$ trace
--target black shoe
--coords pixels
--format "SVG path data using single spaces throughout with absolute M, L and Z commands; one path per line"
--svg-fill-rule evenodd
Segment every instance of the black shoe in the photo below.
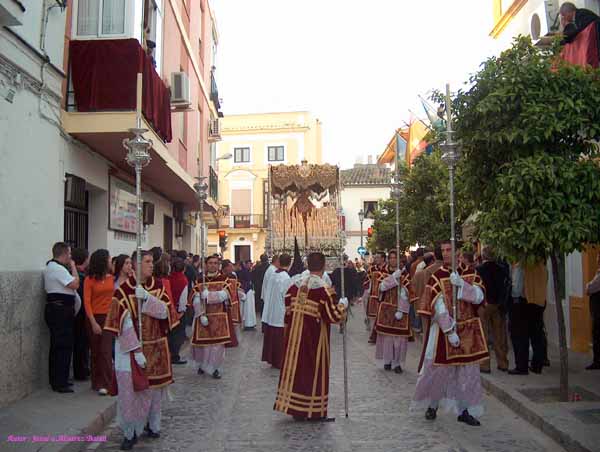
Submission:
M 600 362 L 595 362 L 585 368 L 587 370 L 600 370 Z
M 457 420 L 471 426 L 479 426 L 481 425 L 479 421 L 469 414 L 467 410 L 464 410 L 461 415 L 458 416 Z
M 384 366 L 384 370 L 389 371 L 391 371 L 392 370 L 391 365 L 392 364 L 385 364 Z
M 546 358 L 545 360 L 544 358 L 543 367 L 550 367 L 550 361 Z
M 542 374 L 542 367 L 536 367 L 530 366 L 528 370 L 536 374 Z
M 400 365 L 398 365 L 398 366 L 394 368 L 394 372 L 398 374 L 401 374 L 403 371 Z
M 183 365 L 187 364 L 187 360 L 177 359 L 179 360 L 176 360 L 172 361 L 172 364 L 177 365 Z
M 514 368 L 516 369 L 512 369 L 508 370 L 508 374 L 511 375 L 528 375 L 528 371 L 526 370 L 521 370 Z
M 203 375 L 205 373 L 199 366 L 197 373 L 199 375 Z
M 212 378 L 217 379 L 221 379 L 222 377 L 219 371 L 217 370 L 215 370 L 212 375 Z
M 156 439 L 160 438 L 160 433 L 155 432 L 151 430 L 148 428 L 145 432 L 145 433 L 147 437 L 152 439 Z
M 74 391 L 71 387 L 67 386 L 63 387 L 55 388 L 53 390 L 58 393 L 74 393 Z
M 490 374 L 491 373 L 491 369 L 481 369 L 480 367 L 480 373 Z
M 497 367 L 497 369 L 503 372 L 508 372 L 508 369 L 506 368 Z
M 437 409 L 431 408 L 432 407 L 428 408 L 425 415 L 425 419 L 428 420 L 435 420 L 437 416 Z
M 133 447 L 136 442 L 136 438 L 134 435 L 134 438 L 130 440 L 126 438 L 124 438 L 121 444 L 120 449 L 121 450 L 132 450 Z

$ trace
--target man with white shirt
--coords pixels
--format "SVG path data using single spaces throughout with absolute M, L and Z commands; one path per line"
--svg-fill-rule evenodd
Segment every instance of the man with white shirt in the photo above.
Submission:
M 269 296 L 271 279 L 273 275 L 278 268 L 279 258 L 277 255 L 274 255 L 271 264 L 266 271 L 264 276 L 262 288 L 262 295 L 263 305 L 262 316 L 261 320 L 263 324 L 263 333 L 264 331 L 264 319 L 265 313 L 268 313 L 269 307 L 268 308 L 269 300 Z
M 53 258 L 47 264 L 43 274 L 46 294 L 45 320 L 50 330 L 49 375 L 49 381 L 53 390 L 59 393 L 70 393 L 74 392 L 68 380 L 69 376 L 73 346 L 73 325 L 78 297 L 76 292 L 80 283 L 77 268 L 71 257 L 70 246 L 63 242 L 53 244 L 52 251 Z
M 268 296 L 269 300 L 268 311 L 264 311 L 264 337 L 262 359 L 275 368 L 280 369 L 283 358 L 284 338 L 285 296 L 291 282 L 291 278 L 287 272 L 291 264 L 291 256 L 288 254 L 283 254 L 279 257 L 278 264 L 278 268 L 271 277 Z

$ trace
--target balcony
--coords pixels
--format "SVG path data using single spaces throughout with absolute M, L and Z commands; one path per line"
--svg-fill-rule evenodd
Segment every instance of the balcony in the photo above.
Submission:
M 220 221 L 219 227 L 225 228 L 242 229 L 261 229 L 265 227 L 264 215 L 260 214 L 236 214 L 232 215 L 226 216 Z
M 211 87 L 210 98 L 213 103 L 218 114 L 218 117 L 223 117 L 221 110 L 220 100 L 218 90 L 217 84 L 215 79 L 214 72 L 211 72 Z
M 70 41 L 69 48 L 68 89 L 61 119 L 66 132 L 92 149 L 124 172 L 132 174 L 132 170 L 125 162 L 125 151 L 122 144 L 123 139 L 132 137 L 128 129 L 140 126 L 149 130 L 145 136 L 153 141 L 151 152 L 152 162 L 144 169 L 143 182 L 173 201 L 185 204 L 190 210 L 198 207 L 193 186 L 194 180 L 179 163 L 177 154 L 172 155 L 167 145 L 171 140 L 171 115 L 169 90 L 154 68 L 152 61 L 136 39 L 113 39 L 108 40 L 94 40 Z
M 209 166 L 209 196 L 216 202 L 218 202 L 218 189 L 219 185 L 217 173 L 215 171 L 212 166 Z

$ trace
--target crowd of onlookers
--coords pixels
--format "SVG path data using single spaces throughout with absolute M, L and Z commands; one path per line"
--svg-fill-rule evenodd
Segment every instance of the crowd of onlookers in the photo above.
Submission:
M 45 319 L 50 331 L 49 379 L 53 390 L 60 392 L 73 392 L 70 377 L 71 362 L 75 381 L 91 379 L 91 388 L 102 395 L 106 395 L 112 379 L 112 362 L 114 354 L 114 336 L 102 329 L 115 291 L 134 275 L 134 263 L 131 256 L 124 254 L 113 256 L 105 249 L 96 250 L 90 255 L 86 249 L 72 248 L 60 241 L 53 246 L 51 259 L 44 270 L 44 279 L 47 296 Z M 484 282 L 487 303 L 480 311 L 487 337 L 494 352 L 498 369 L 513 374 L 541 373 L 544 366 L 549 366 L 547 338 L 544 322 L 547 280 L 546 266 L 542 264 L 529 266 L 509 265 L 495 257 L 491 249 L 484 247 L 480 255 L 467 251 L 460 253 L 460 265 L 474 267 Z M 179 353 L 186 339 L 186 326 L 191 325 L 193 314 L 187 306 L 187 297 L 195 283 L 201 280 L 202 268 L 201 256 L 182 251 L 164 252 L 160 247 L 150 249 L 153 256 L 154 278 L 161 278 L 181 317 L 180 325 L 169 334 L 169 345 L 172 364 L 185 364 Z M 223 274 L 236 276 L 243 292 L 253 289 L 257 312 L 262 312 L 262 281 L 270 264 L 266 255 L 262 255 L 257 263 L 222 260 L 220 267 Z M 442 265 L 443 258 L 438 248 L 432 251 L 420 248 L 407 255 L 400 255 L 400 263 L 410 275 L 416 298 L 422 297 L 429 277 Z M 346 297 L 352 302 L 359 300 L 363 293 L 367 276 L 367 263 L 358 259 L 354 261 L 345 258 L 343 291 Z M 600 369 L 600 271 L 585 289 L 590 298 L 590 310 L 592 314 L 594 361 L 587 369 Z M 338 295 L 342 293 L 342 276 L 340 267 L 328 274 Z M 508 370 L 508 337 L 510 337 L 515 358 L 515 368 Z M 411 310 L 410 316 L 414 331 L 422 331 L 422 319 Z M 385 253 L 376 253 L 368 264 L 385 265 Z M 304 268 L 301 262 L 295 262 L 290 272 L 301 272 Z M 490 372 L 490 362 L 481 364 L 482 372 Z
M 72 364 L 73 378 L 80 381 L 91 380 L 91 387 L 101 395 L 107 395 L 113 379 L 114 335 L 103 328 L 115 291 L 133 277 L 135 272 L 134 256 L 123 254 L 113 257 L 107 249 L 98 249 L 90 254 L 87 250 L 79 248 L 72 249 L 65 243 L 59 242 L 53 246 L 51 259 L 44 270 L 44 282 L 47 295 L 45 310 L 45 319 L 50 331 L 49 380 L 53 390 L 62 393 L 73 392 L 70 374 Z M 193 317 L 192 309 L 188 307 L 187 299 L 193 285 L 202 279 L 202 264 L 200 256 L 183 251 L 164 252 L 159 246 L 149 250 L 153 257 L 153 277 L 161 279 L 180 316 L 180 324 L 168 334 L 169 346 L 172 363 L 178 365 L 186 364 L 179 354 L 186 339 L 186 327 L 191 325 Z M 253 288 L 253 278 L 261 272 L 252 271 L 254 266 L 251 262 L 232 263 L 228 260 L 221 260 L 220 268 L 223 273 L 236 276 L 244 293 Z M 256 267 L 262 268 L 259 262 Z

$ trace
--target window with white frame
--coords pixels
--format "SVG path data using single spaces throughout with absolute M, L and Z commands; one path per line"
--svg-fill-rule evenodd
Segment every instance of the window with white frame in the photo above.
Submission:
M 364 218 L 369 219 L 374 219 L 375 217 L 375 212 L 377 209 L 378 201 L 365 201 L 364 200 L 363 205 Z
M 285 155 L 284 146 L 268 146 L 267 150 L 268 152 L 268 161 L 271 162 L 283 162 L 285 159 Z
M 106 37 L 123 36 L 127 34 L 127 24 L 128 0 L 73 0 L 77 8 L 74 17 L 76 21 L 75 30 L 76 37 L 97 38 Z
M 250 162 L 250 148 L 248 147 L 237 147 L 235 148 L 234 149 L 234 163 L 245 163 Z

